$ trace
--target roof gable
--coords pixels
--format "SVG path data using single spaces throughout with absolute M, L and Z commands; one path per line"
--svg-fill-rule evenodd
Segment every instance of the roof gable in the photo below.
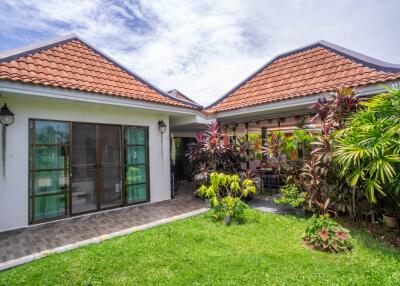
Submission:
M 0 54 L 0 79 L 64 88 L 115 96 L 123 97 L 131 99 L 148 101 L 157 103 L 189 108 L 196 108 L 200 105 L 175 98 L 155 87 L 119 63 L 95 48 L 75 35 L 68 35 L 60 38 L 54 41 L 44 43 L 38 45 L 3 53 Z
M 340 86 L 356 87 L 383 82 L 400 78 L 400 65 L 386 63 L 332 44 L 324 41 L 316 43 L 279 55 L 263 66 L 215 102 L 207 107 L 207 112 L 219 112 L 231 110 L 293 98 L 331 91 Z

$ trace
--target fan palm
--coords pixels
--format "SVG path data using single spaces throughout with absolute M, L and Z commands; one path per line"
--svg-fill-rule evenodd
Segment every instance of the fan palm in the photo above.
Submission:
M 395 183 L 400 181 L 400 169 L 399 165 L 400 159 L 400 88 L 397 87 L 393 88 L 385 87 L 388 91 L 373 98 L 368 102 L 361 103 L 364 107 L 352 115 L 346 123 L 343 129 L 336 131 L 335 135 L 337 143 L 334 154 L 335 161 L 339 167 L 339 175 L 345 178 L 350 186 L 359 186 L 364 190 L 367 197 L 373 203 L 377 202 L 377 194 L 379 193 L 384 196 L 388 194 L 393 197 L 399 196 L 399 185 Z M 400 200 L 396 199 L 399 205 Z

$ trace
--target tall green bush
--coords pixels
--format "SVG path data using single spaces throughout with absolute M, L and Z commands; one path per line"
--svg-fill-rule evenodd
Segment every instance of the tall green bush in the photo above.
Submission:
M 346 122 L 344 127 L 335 133 L 336 144 L 334 154 L 334 161 L 339 167 L 339 176 L 345 179 L 350 186 L 359 188 L 364 191 L 366 196 L 372 203 L 376 203 L 380 197 L 389 195 L 400 207 L 400 200 L 399 196 L 400 184 L 400 87 L 392 88 L 386 87 L 387 91 L 373 98 L 367 102 L 360 103 L 365 107 L 355 112 Z

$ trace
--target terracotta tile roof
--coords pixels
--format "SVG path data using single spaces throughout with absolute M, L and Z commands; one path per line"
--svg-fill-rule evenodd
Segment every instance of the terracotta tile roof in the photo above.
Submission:
M 56 41 L 49 44 L 15 54 L 0 58 L 0 79 L 77 90 L 146 101 L 180 107 L 191 108 L 197 107 L 197 104 L 180 99 L 174 98 L 151 85 L 138 76 L 94 48 L 76 36 L 74 35 L 60 41 Z
M 396 65 L 382 62 L 329 43 L 322 41 L 317 43 L 276 57 L 217 101 L 206 108 L 207 113 L 212 113 L 226 111 L 289 99 L 331 91 L 340 86 L 357 87 L 393 80 L 400 79 L 400 65 Z

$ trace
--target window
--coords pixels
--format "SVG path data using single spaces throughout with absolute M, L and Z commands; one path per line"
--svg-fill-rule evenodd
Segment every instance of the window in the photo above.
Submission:
M 148 128 L 144 127 L 100 124 L 67 122 L 31 119 L 29 124 L 30 128 L 30 155 L 29 168 L 30 176 L 29 191 L 30 223 L 35 223 L 113 207 L 119 207 L 123 205 L 149 201 L 148 143 Z M 122 182 L 122 173 L 125 178 Z
M 124 127 L 125 163 L 124 165 L 125 173 L 126 200 L 128 204 L 148 201 L 148 166 L 147 137 L 148 132 L 146 127 L 131 127 Z
M 46 220 L 67 215 L 68 211 L 69 175 L 69 149 L 70 139 L 69 141 L 70 128 L 69 123 L 52 121 L 36 120 L 31 120 L 30 123 L 30 152 L 31 156 L 30 163 L 30 220 L 33 224 L 38 221 Z

